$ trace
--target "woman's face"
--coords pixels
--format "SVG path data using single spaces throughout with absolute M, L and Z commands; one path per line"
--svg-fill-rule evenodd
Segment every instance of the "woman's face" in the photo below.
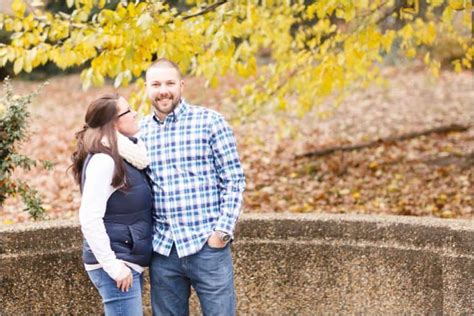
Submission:
M 122 134 L 126 136 L 133 136 L 137 134 L 139 130 L 137 123 L 135 119 L 137 114 L 129 105 L 125 98 L 120 97 L 117 103 L 118 111 L 118 118 L 115 126 L 117 130 Z

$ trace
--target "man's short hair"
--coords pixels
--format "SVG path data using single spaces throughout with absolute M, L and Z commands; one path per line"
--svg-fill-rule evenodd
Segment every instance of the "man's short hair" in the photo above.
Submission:
M 182 78 L 182 74 L 180 69 L 178 65 L 174 62 L 168 59 L 164 58 L 159 58 L 151 64 L 148 68 L 148 70 L 152 68 L 156 68 L 167 67 L 174 68 L 178 73 L 180 81 Z

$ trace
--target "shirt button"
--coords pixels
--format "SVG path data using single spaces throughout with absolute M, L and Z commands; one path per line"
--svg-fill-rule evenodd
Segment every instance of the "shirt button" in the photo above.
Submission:
M 128 244 L 128 240 L 126 240 L 125 243 Z

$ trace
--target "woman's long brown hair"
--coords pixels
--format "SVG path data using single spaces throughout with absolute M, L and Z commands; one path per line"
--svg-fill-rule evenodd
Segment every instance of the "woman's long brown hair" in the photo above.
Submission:
M 95 100 L 88 106 L 85 118 L 85 124 L 82 130 L 78 131 L 75 135 L 77 144 L 76 149 L 71 157 L 72 163 L 71 168 L 76 182 L 81 185 L 81 177 L 85 160 L 88 154 L 104 153 L 110 155 L 114 161 L 115 165 L 114 173 L 111 185 L 114 187 L 120 187 L 125 185 L 125 166 L 121 157 L 118 152 L 117 143 L 116 130 L 114 124 L 117 119 L 118 113 L 118 108 L 117 103 L 120 97 L 118 94 L 107 94 Z M 109 147 L 105 146 L 101 142 L 105 137 L 108 141 Z

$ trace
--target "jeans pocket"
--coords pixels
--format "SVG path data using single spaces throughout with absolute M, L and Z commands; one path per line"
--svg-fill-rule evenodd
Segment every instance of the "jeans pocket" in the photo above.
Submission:
M 97 288 L 101 287 L 102 283 L 103 273 L 103 269 L 102 268 L 93 270 L 87 272 L 91 281 L 96 288 Z
M 214 251 L 220 251 L 226 249 L 227 245 L 228 247 L 228 243 L 223 247 L 214 247 L 210 246 L 208 242 L 206 242 L 206 246 L 210 249 Z

